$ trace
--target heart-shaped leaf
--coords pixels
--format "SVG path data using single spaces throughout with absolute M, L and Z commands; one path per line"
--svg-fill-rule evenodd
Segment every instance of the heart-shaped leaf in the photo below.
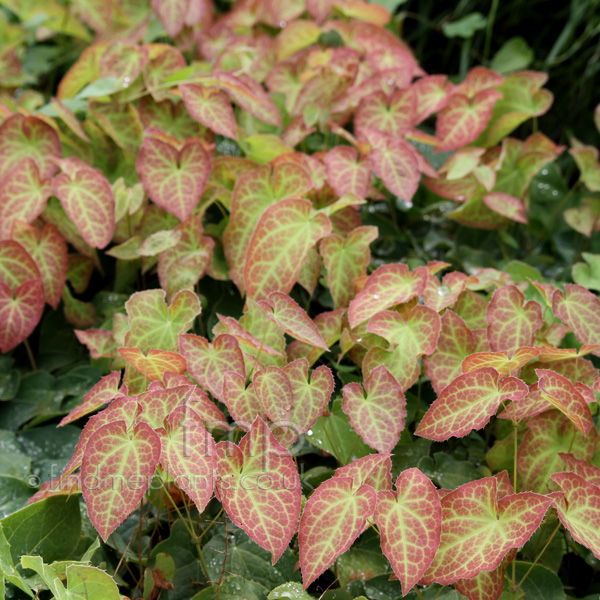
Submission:
M 255 373 L 253 380 L 255 392 L 258 398 L 264 412 L 271 421 L 277 424 L 285 423 L 287 425 L 294 402 L 292 387 L 289 379 L 286 373 L 281 369 L 271 365 L 266 370 Z
M 243 355 L 235 338 L 227 334 L 218 335 L 211 344 L 204 338 L 191 334 L 180 336 L 179 341 L 180 352 L 186 360 L 189 372 L 200 385 L 209 391 L 217 399 L 224 400 L 223 387 L 225 373 L 230 370 L 245 376 L 245 367 Z
M 431 563 L 440 545 L 442 518 L 442 510 L 436 489 L 432 482 L 415 467 L 401 473 L 395 482 L 396 491 L 380 491 L 377 495 L 377 502 L 374 519 L 381 533 L 381 547 L 384 554 L 389 560 L 396 575 L 401 582 L 403 594 L 407 593 L 421 578 Z
M 155 349 L 150 349 L 146 355 L 139 348 L 127 348 L 123 347 L 118 349 L 121 356 L 149 381 L 163 381 L 163 375 L 167 372 L 179 374 L 184 374 L 187 368 L 185 359 L 179 353 Z
M 143 142 L 137 158 L 137 169 L 142 182 L 150 197 L 154 202 L 176 216 L 182 221 L 188 219 L 199 200 L 208 179 L 211 167 L 211 158 L 200 141 L 193 139 L 186 142 L 179 148 L 169 142 L 148 135 Z
M 513 377 L 501 379 L 497 371 L 490 366 L 458 376 L 444 389 L 429 409 L 414 434 L 438 441 L 446 440 L 453 436 L 460 437 L 467 435 L 470 431 L 482 428 L 496 412 L 503 401 L 510 399 L 519 399 L 525 397 L 529 390 L 523 382 Z
M 151 481 L 160 458 L 161 445 L 159 436 L 146 423 L 141 423 L 128 432 L 126 421 L 117 421 L 103 426 L 91 435 L 85 450 L 81 469 L 83 493 L 91 521 L 105 542 L 114 530 L 135 508 L 143 496 Z
M 359 160 L 357 151 L 353 148 L 349 146 L 337 146 L 325 154 L 324 161 L 327 175 L 327 179 L 329 183 L 340 198 L 349 193 L 354 194 L 361 198 L 365 198 L 368 194 L 371 182 L 371 166 L 368 158 Z
M 190 84 L 180 86 L 182 97 L 186 107 L 192 117 L 205 126 L 217 133 L 229 138 L 237 139 L 236 125 L 234 113 L 229 99 L 225 93 L 216 88 Z
M 255 391 L 253 382 L 246 388 L 245 381 L 245 376 L 235 371 L 226 371 L 224 374 L 223 387 L 223 401 L 227 406 L 231 415 L 237 425 L 248 432 L 257 416 L 264 420 L 268 418 L 264 411 Z
M 507 495 L 498 499 L 497 478 L 489 477 L 462 485 L 442 498 L 442 525 L 440 546 L 431 565 L 420 582 L 425 583 L 437 582 L 446 585 L 463 578 L 471 578 L 481 571 L 490 571 L 496 568 L 511 549 L 523 546 L 540 524 L 548 508 L 552 503 L 552 499 L 530 492 Z
M 523 223 L 527 223 L 526 211 L 524 203 L 520 198 L 501 192 L 493 192 L 484 195 L 483 200 L 484 204 L 493 211 L 516 222 Z
M 0 331 L 0 352 L 6 353 L 27 338 L 37 325 L 41 317 L 44 303 L 42 282 L 39 278 L 27 281 L 17 287 L 14 293 L 8 285 L 0 280 L 0 319 L 3 325 Z
M 288 545 L 296 529 L 301 507 L 301 491 L 299 478 L 292 456 L 279 444 L 263 421 L 258 416 L 249 431 L 238 445 L 228 442 L 218 442 L 217 447 L 217 466 L 218 472 L 217 491 L 225 510 L 234 523 L 245 531 L 259 545 L 272 553 L 273 565 L 277 562 Z
M 351 477 L 333 477 L 320 485 L 313 493 L 306 503 L 300 522 L 298 536 L 300 552 L 300 563 L 304 590 L 335 561 L 338 556 L 349 549 L 354 541 L 363 530 L 367 518 L 371 516 L 375 509 L 377 495 L 374 489 L 364 484 L 354 491 Z M 323 528 L 323 523 L 327 523 L 327 527 Z
M 257 224 L 248 247 L 244 273 L 244 280 L 248 297 L 255 299 L 267 298 L 271 292 L 278 291 L 286 294 L 290 292 L 297 279 L 299 271 L 310 248 L 331 231 L 331 221 L 322 213 L 312 214 L 312 204 L 306 199 L 287 199 L 279 202 L 266 209 Z
M 185 0 L 152 0 L 152 7 L 158 17 L 169 35 L 173 38 L 181 31 L 185 23 L 185 19 L 189 9 L 189 3 Z
M 462 365 L 462 371 L 465 373 L 487 367 L 493 367 L 502 376 L 506 376 L 520 369 L 526 363 L 541 354 L 538 348 L 524 347 L 516 350 L 509 360 L 507 352 L 483 352 L 471 354 L 464 359 Z
M 413 124 L 416 105 L 416 97 L 412 86 L 404 89 L 397 90 L 389 97 L 382 91 L 367 95 L 360 102 L 355 112 L 354 122 L 355 132 L 360 139 L 363 129 L 374 129 L 395 137 L 401 137 L 408 127 Z
M 343 389 L 343 410 L 347 415 L 351 425 L 366 444 L 382 453 L 391 452 L 400 438 L 406 416 L 406 402 L 400 386 L 384 365 L 382 365 L 372 370 L 364 382 L 365 394 L 360 383 L 349 383 Z

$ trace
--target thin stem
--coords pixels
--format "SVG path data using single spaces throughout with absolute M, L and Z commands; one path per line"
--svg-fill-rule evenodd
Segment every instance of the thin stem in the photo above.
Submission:
M 197 540 L 198 540 L 199 543 L 200 541 L 206 534 L 218 521 L 223 512 L 223 508 L 222 507 L 214 520 L 212 520 L 205 530 L 198 536 Z
M 528 570 L 519 583 L 518 585 L 519 589 L 523 583 L 529 575 L 534 567 L 540 559 L 552 541 L 559 529 L 561 524 L 559 520 L 556 527 L 552 533 L 549 537 L 544 546 L 534 561 L 530 566 Z
M 416 587 L 414 587 L 414 590 L 416 594 L 420 600 L 425 600 L 422 594 L 418 588 Z
M 440 595 L 443 590 L 444 590 L 446 586 L 444 585 L 442 586 L 441 586 L 435 597 L 434 596 L 433 600 L 437 600 L 437 599 Z
M 493 27 L 499 2 L 498 0 L 492 0 L 492 4 L 488 18 L 483 58 L 483 62 L 487 65 L 489 56 L 491 44 Z
M 33 371 L 37 371 L 37 367 L 35 359 L 30 346 L 27 339 L 24 339 L 23 342 L 27 352 L 31 366 L 31 367 Z

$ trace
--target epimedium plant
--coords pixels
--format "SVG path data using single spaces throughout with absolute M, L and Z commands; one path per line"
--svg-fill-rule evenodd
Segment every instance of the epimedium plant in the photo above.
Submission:
M 220 13 L 208 1 L 97 2 L 75 0 L 61 22 L 51 18 L 40 28 L 92 42 L 64 74 L 50 102 L 32 90 L 16 91 L 26 76 L 15 44 L 2 52 L 12 69 L 0 99 L 0 350 L 15 353 L 34 334 L 46 307 L 59 308 L 103 376 L 82 398 L 46 414 L 64 428 L 88 416 L 65 468 L 32 496 L 31 505 L 0 520 L 0 569 L 14 594 L 48 593 L 57 598 L 119 598 L 118 583 L 129 596 L 149 598 L 371 598 L 565 598 L 558 564 L 546 556 L 577 553 L 594 568 L 600 558 L 600 452 L 596 422 L 600 341 L 598 254 L 583 251 L 568 283 L 534 251 L 534 266 L 505 260 L 502 269 L 466 263 L 461 253 L 445 253 L 434 237 L 452 225 L 496 232 L 502 248 L 546 246 L 557 216 L 592 251 L 599 213 L 598 150 L 573 140 L 568 152 L 580 172 L 578 180 L 549 213 L 533 195 L 565 151 L 541 133 L 509 137 L 525 121 L 543 115 L 553 102 L 542 73 L 523 71 L 505 75 L 477 66 L 460 82 L 425 73 L 397 34 L 383 5 L 344 1 L 243 1 Z M 27 544 L 26 524 L 56 521 L 66 505 L 81 530 L 78 494 L 85 500 L 84 523 L 104 541 L 84 549 L 70 542 Z M 39 5 L 5 2 L 11 32 L 30 19 Z M 99 310 L 93 288 L 101 278 L 114 296 L 114 308 Z M 117 575 L 122 562 L 138 565 L 134 582 Z M 409 239 L 411 249 L 398 256 L 397 237 Z M 410 232 L 427 226 L 425 245 Z

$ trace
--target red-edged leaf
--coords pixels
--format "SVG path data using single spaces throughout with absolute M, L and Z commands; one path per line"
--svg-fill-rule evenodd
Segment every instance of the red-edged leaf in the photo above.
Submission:
M 230 442 L 218 442 L 217 447 L 218 471 L 217 490 L 225 510 L 234 523 L 243 529 L 259 545 L 272 553 L 272 563 L 276 563 L 288 545 L 296 529 L 301 507 L 301 487 L 295 464 L 290 454 L 279 444 L 263 421 L 257 416 L 250 430 L 240 442 L 239 447 Z
M 371 183 L 371 167 L 368 159 L 358 160 L 358 154 L 356 150 L 349 146 L 337 146 L 325 154 L 324 161 L 326 169 L 328 183 L 332 186 L 337 195 L 341 197 L 349 193 L 355 194 L 361 198 L 367 197 Z
M 394 305 L 407 302 L 422 293 L 427 281 L 427 270 L 419 267 L 412 273 L 406 264 L 398 263 L 380 266 L 370 275 L 364 287 L 351 302 L 349 308 L 349 322 L 352 327 L 359 325 L 377 313 Z
M 430 407 L 414 434 L 441 442 L 453 436 L 463 437 L 473 430 L 481 429 L 496 412 L 503 400 L 524 398 L 529 388 L 521 381 L 513 377 L 501 379 L 495 369 L 488 367 L 460 375 L 448 385 Z
M 161 438 L 161 449 L 160 464 L 174 479 L 175 484 L 187 494 L 195 503 L 199 513 L 203 512 L 211 498 L 214 490 L 214 477 L 217 467 L 216 445 L 212 437 L 204 427 L 201 417 L 193 410 L 184 406 L 179 406 L 167 417 L 167 427 L 165 432 L 159 431 Z
M 381 533 L 381 550 L 389 560 L 396 575 L 401 582 L 403 594 L 407 593 L 421 578 L 431 563 L 440 544 L 442 517 L 441 504 L 435 487 L 431 481 L 416 468 L 411 468 L 401 473 L 396 481 L 396 492 L 388 491 L 380 491 L 377 495 L 377 503 L 374 519 Z
M 9 238 L 12 230 L 13 223 L 18 220 L 30 223 L 42 213 L 46 205 L 46 201 L 52 193 L 52 188 L 50 180 L 44 180 L 40 178 L 38 166 L 32 158 L 24 158 L 21 162 L 8 172 L 1 181 L 0 192 L 0 240 Z
M 293 404 L 293 393 L 291 384 L 288 375 L 281 369 L 271 365 L 266 370 L 255 373 L 253 380 L 255 392 L 258 398 L 264 412 L 271 421 L 277 424 L 283 423 L 287 425 Z
M 246 388 L 244 375 L 233 371 L 227 371 L 224 373 L 223 386 L 223 401 L 228 408 L 231 415 L 238 426 L 247 431 L 249 430 L 257 416 L 266 421 L 267 417 L 255 391 L 252 383 Z
M 270 347 L 248 331 L 237 321 L 231 317 L 224 316 L 217 313 L 217 317 L 225 332 L 235 337 L 243 350 L 256 352 L 260 349 L 261 353 L 276 356 L 283 356 L 280 352 Z M 217 333 L 216 327 L 212 333 Z M 219 333 L 222 331 L 219 329 Z
M 598 441 L 598 433 L 593 429 L 585 438 L 559 410 L 550 410 L 529 419 L 527 423 L 528 429 L 518 449 L 517 460 L 518 471 L 523 481 L 523 488 L 544 493 L 548 492 L 551 485 L 550 476 L 554 473 L 564 470 L 559 453 L 571 452 L 575 458 L 582 460 L 589 460 L 593 457 Z
M 342 328 L 342 321 L 345 309 L 336 309 L 338 310 L 321 313 L 315 317 L 314 322 L 328 347 L 332 346 L 336 342 L 340 339 Z M 288 360 L 293 360 L 299 358 L 306 358 L 311 367 L 320 357 L 323 353 L 322 350 L 304 342 L 295 341 L 290 344 L 286 350 Z
M 565 295 L 560 290 L 556 290 L 552 297 L 552 303 L 554 314 L 564 322 L 573 332 L 579 341 L 584 344 L 593 345 L 597 344 L 600 337 L 600 301 L 596 295 L 581 286 L 572 284 L 565 284 Z M 600 349 L 592 352 L 596 355 L 600 355 Z
M 569 453 L 558 453 L 565 466 L 568 470 L 585 479 L 589 483 L 594 485 L 600 487 L 600 470 L 598 467 L 594 466 L 583 460 L 579 460 Z
M 244 273 L 244 280 L 248 297 L 255 299 L 266 298 L 273 291 L 289 293 L 297 279 L 299 271 L 310 248 L 331 231 L 331 221 L 322 213 L 312 214 L 312 205 L 310 201 L 302 199 L 288 199 L 281 201 L 266 209 L 257 224 L 249 244 Z
M 435 351 L 431 355 L 423 357 L 423 363 L 426 374 L 430 379 L 435 392 L 439 395 L 444 388 L 461 373 L 463 361 L 472 351 L 475 343 L 472 333 L 459 316 L 450 310 L 446 310 L 441 319 L 441 326 L 439 338 Z
M 66 243 L 54 225 L 47 223 L 41 233 L 35 228 L 18 221 L 13 226 L 12 238 L 25 248 L 38 267 L 42 280 L 45 301 L 56 309 L 60 300 L 66 279 L 68 259 Z
M 114 203 L 114 196 L 109 182 L 101 171 L 81 163 L 80 167 L 69 173 L 65 172 L 59 174 L 52 181 L 53 190 L 69 218 L 76 226 L 83 239 L 91 246 L 97 248 L 104 248 L 112 239 L 115 224 Z
M 487 325 L 486 316 L 487 304 L 486 300 L 475 292 L 470 290 L 464 290 L 460 295 L 453 309 L 456 314 L 462 318 L 469 329 L 486 329 Z
M 0 127 L 0 179 L 15 170 L 24 158 L 30 158 L 35 162 L 39 171 L 40 180 L 45 180 L 51 177 L 57 169 L 52 159 L 60 157 L 62 150 L 58 135 L 54 128 L 38 117 L 15 114 L 6 119 Z
M 540 350 L 536 348 L 524 347 L 516 350 L 509 360 L 507 352 L 483 352 L 473 354 L 465 358 L 462 364 L 462 371 L 465 373 L 486 367 L 491 367 L 498 371 L 501 376 L 505 376 L 517 371 L 526 363 L 539 355 Z
M 230 138 L 237 139 L 236 125 L 234 113 L 229 99 L 225 93 L 216 88 L 202 86 L 192 84 L 180 85 L 182 97 L 186 107 L 192 117 L 214 132 Z
M 488 337 L 493 351 L 515 350 L 521 347 L 534 345 L 536 332 L 541 328 L 544 323 L 541 306 L 535 301 L 525 302 L 525 297 L 515 285 L 501 287 L 496 290 L 487 308 L 486 317 L 488 324 Z
M 334 474 L 334 477 L 348 477 L 353 480 L 352 488 L 355 492 L 363 485 L 371 486 L 376 492 L 384 490 L 392 490 L 391 467 L 391 454 L 370 454 L 354 460 L 350 463 L 337 469 Z
M 152 0 L 151 6 L 164 26 L 168 34 L 173 38 L 179 33 L 184 26 L 189 4 L 188 0 Z
M 370 375 L 365 379 L 364 386 L 365 394 L 360 383 L 349 383 L 343 389 L 343 400 L 342 407 L 348 417 L 350 424 L 366 444 L 382 453 L 391 452 L 399 439 L 404 426 L 406 415 L 406 402 L 401 387 L 383 364 L 371 371 Z
M 381 179 L 388 190 L 401 198 L 408 204 L 412 204 L 412 199 L 417 189 L 420 178 L 419 163 L 415 152 L 408 143 L 399 138 L 387 138 L 384 142 L 375 146 L 369 154 L 375 174 Z
M 149 136 L 145 138 L 137 158 L 137 169 L 144 187 L 153 201 L 183 221 L 189 218 L 203 191 L 209 176 L 211 167 L 211 158 L 200 141 L 192 139 L 185 143 L 179 148 L 162 140 Z
M 279 292 L 273 292 L 268 296 L 268 300 L 260 301 L 259 303 L 266 313 L 269 319 L 273 321 L 285 332 L 296 339 L 327 351 L 328 348 L 314 323 L 303 309 L 291 298 L 287 294 Z
M 290 197 L 303 195 L 312 188 L 312 182 L 309 174 L 304 168 L 293 163 L 280 163 L 273 167 L 264 165 L 240 175 L 236 182 L 232 198 L 230 219 L 223 236 L 225 253 L 230 270 L 230 276 L 240 291 L 244 291 L 244 269 L 248 247 L 254 230 L 261 216 L 267 208 L 279 200 Z
M 158 274 L 161 285 L 170 295 L 181 289 L 194 287 L 197 282 L 203 277 L 211 262 L 213 253 L 214 239 L 203 235 L 202 223 L 199 218 L 194 215 L 179 225 L 175 231 L 181 234 L 179 241 L 171 247 L 159 253 Z
M 179 336 L 179 343 L 180 351 L 186 360 L 189 372 L 200 385 L 209 391 L 215 397 L 220 400 L 224 399 L 223 390 L 224 376 L 227 371 L 233 371 L 245 376 L 245 367 L 243 355 L 236 338 L 227 334 L 218 335 L 211 344 L 204 338 L 191 334 Z
M 422 294 L 425 304 L 439 313 L 444 309 L 453 305 L 464 289 L 468 276 L 463 273 L 457 272 L 452 272 L 444 275 L 441 284 L 436 277 L 430 274 Z
M 172 351 L 177 348 L 179 334 L 186 332 L 191 326 L 195 317 L 201 312 L 200 302 L 196 294 L 188 290 L 184 290 L 177 293 L 167 307 L 165 300 L 166 294 L 162 289 L 139 292 L 132 295 L 126 303 L 126 309 L 129 317 L 130 331 L 126 341 L 128 346 L 139 348 L 143 353 L 151 349 L 159 349 Z
M 377 227 L 365 226 L 354 229 L 345 240 L 335 233 L 324 238 L 319 245 L 319 249 L 324 261 L 327 274 L 326 279 L 336 308 L 347 307 L 354 295 L 352 281 L 366 274 L 366 269 L 370 261 L 369 245 L 377 238 L 378 232 Z
M 591 550 L 596 557 L 600 559 L 600 531 L 597 526 L 600 518 L 600 488 L 574 473 L 560 473 L 552 475 L 552 480 L 557 483 L 564 494 L 553 499 L 560 520 L 575 540 Z
M 444 108 L 447 102 L 448 96 L 447 76 L 443 75 L 434 75 L 421 78 L 412 85 L 415 96 L 415 103 L 416 109 L 414 119 L 415 124 L 420 123 L 433 114 Z
M 81 404 L 73 409 L 59 422 L 58 427 L 63 426 L 76 420 L 96 410 L 113 399 L 119 392 L 119 386 L 121 375 L 121 371 L 114 371 L 103 377 L 85 395 Z
M 132 426 L 139 408 L 136 399 L 124 396 L 115 399 L 102 411 L 88 420 L 77 443 L 73 456 L 64 469 L 63 473 L 67 474 L 71 473 L 81 466 L 85 449 L 90 438 L 96 431 L 105 425 L 119 421 L 125 421 L 128 428 Z
M 351 477 L 333 477 L 320 485 L 313 493 L 306 503 L 300 523 L 298 536 L 300 552 L 300 563 L 304 590 L 335 561 L 338 556 L 349 549 L 354 541 L 363 530 L 366 520 L 374 513 L 377 495 L 374 489 L 364 484 L 354 491 Z
M 0 329 L 0 352 L 6 353 L 28 337 L 35 328 L 41 317 L 44 303 L 42 282 L 40 278 L 27 281 L 17 287 L 14 293 L 8 285 L 0 280 L 0 321 L 3 325 Z
M 440 546 L 432 563 L 422 579 L 423 583 L 437 582 L 446 585 L 461 579 L 474 577 L 481 571 L 491 571 L 500 565 L 504 557 L 511 549 L 523 546 L 540 524 L 548 508 L 552 503 L 552 499 L 530 492 L 506 495 L 498 500 L 496 477 L 489 477 L 463 485 L 442 497 L 442 525 Z
M 178 407 L 186 405 L 189 398 L 193 392 L 195 387 L 188 381 L 183 385 L 172 388 L 161 389 L 159 384 L 151 384 L 149 391 L 143 393 L 136 397 L 140 408 L 136 417 L 136 423 L 141 422 L 146 423 L 154 429 L 158 429 L 163 427 L 165 419 Z
M 119 348 L 119 352 L 121 356 L 149 381 L 158 381 L 162 382 L 164 373 L 169 372 L 179 374 L 185 373 L 187 367 L 185 359 L 179 354 L 172 352 L 162 350 L 152 349 L 148 351 L 147 355 L 137 348 Z
M 117 344 L 114 338 L 112 331 L 100 329 L 88 329 L 86 330 L 75 330 L 75 334 L 80 343 L 86 345 L 92 357 L 96 359 L 105 357 L 108 358 L 117 358 Z
M 493 192 L 484 195 L 483 200 L 484 204 L 493 211 L 516 222 L 523 223 L 528 223 L 525 211 L 525 205 L 522 200 L 512 195 L 500 192 Z
M 60 475 L 49 481 L 44 482 L 36 493 L 28 499 L 29 504 L 42 500 L 51 496 L 62 495 L 70 496 L 75 493 L 81 493 L 81 474 L 79 473 L 73 473 L 66 476 Z
M 143 69 L 143 77 L 146 89 L 148 90 L 156 102 L 160 102 L 168 98 L 170 91 L 160 87 L 165 83 L 166 79 L 186 66 L 185 58 L 179 49 L 173 46 L 166 44 L 153 44 L 150 48 L 150 62 L 145 65 Z
M 274 429 L 274 435 L 282 445 L 288 446 L 296 441 L 300 434 L 308 432 L 320 416 L 325 412 L 334 389 L 334 381 L 330 369 L 324 366 L 319 367 L 313 371 L 309 381 L 308 362 L 302 358 L 294 361 L 285 366 L 283 370 L 291 385 L 293 401 L 293 406 L 288 415 L 288 423 L 279 419 L 278 427 Z
M 365 96 L 360 102 L 355 112 L 354 124 L 356 134 L 360 139 L 363 129 L 373 129 L 397 137 L 401 137 L 408 127 L 413 124 L 416 105 L 416 97 L 412 87 L 397 90 L 389 97 L 382 91 Z
M 495 569 L 491 571 L 482 571 L 472 578 L 468 579 L 460 579 L 455 582 L 455 587 L 458 592 L 470 600 L 498 600 L 503 591 L 505 566 L 514 550 L 508 553 L 504 561 Z
M 117 421 L 103 426 L 90 437 L 84 453 L 81 472 L 83 492 L 91 522 L 105 542 L 114 530 L 135 509 L 149 485 L 159 461 L 161 449 L 160 438 L 148 425 L 141 423 L 128 432 L 126 421 Z
M 536 369 L 536 374 L 539 379 L 538 385 L 543 397 L 567 416 L 581 432 L 583 435 L 587 435 L 594 425 L 590 409 L 586 401 L 573 384 L 565 377 L 553 371 L 545 369 Z
M 0 282 L 5 284 L 11 290 L 15 292 L 19 286 L 28 281 L 40 278 L 40 273 L 33 259 L 22 245 L 16 241 L 12 240 L 0 241 Z
M 491 117 L 494 104 L 503 96 L 500 92 L 488 89 L 478 92 L 471 100 L 463 94 L 453 94 L 438 115 L 437 121 L 436 136 L 440 141 L 437 151 L 447 151 L 462 147 L 475 140 L 485 129 Z

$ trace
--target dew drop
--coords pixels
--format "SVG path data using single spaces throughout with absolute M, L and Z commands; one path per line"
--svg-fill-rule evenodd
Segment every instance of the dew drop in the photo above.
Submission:
M 557 196 L 558 195 L 558 191 L 557 190 L 553 190 L 552 193 L 553 196 Z
M 391 86 L 393 83 L 393 79 L 388 79 L 387 82 L 387 84 Z
M 548 174 L 548 170 L 547 169 L 543 169 L 541 172 L 542 175 L 546 175 Z
M 357 341 L 358 342 L 362 342 L 362 338 L 358 338 Z
M 461 201 L 464 200 L 464 196 L 462 195 L 458 195 L 457 198 L 457 200 Z
M 281 22 L 280 20 L 279 27 L 283 29 L 284 28 L 285 28 L 287 24 L 286 21 L 282 20 Z
M 309 436 L 313 435 L 313 433 L 312 429 L 310 429 L 307 431 L 307 435 L 309 435 Z
M 374 294 L 373 297 L 375 300 L 379 299 L 379 295 L 378 294 Z
M 437 292 L 439 296 L 444 296 L 451 292 L 448 286 L 443 285 L 439 287 L 438 288 Z

